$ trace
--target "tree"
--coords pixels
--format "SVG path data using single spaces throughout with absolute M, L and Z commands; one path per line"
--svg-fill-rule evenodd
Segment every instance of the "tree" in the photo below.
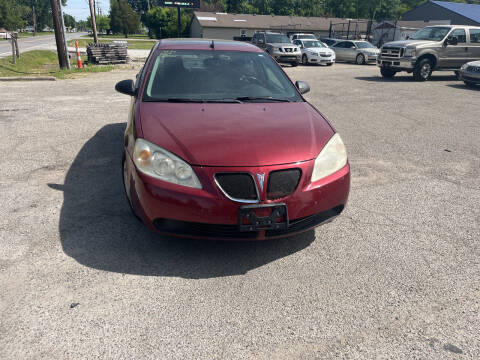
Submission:
M 146 19 L 146 25 L 155 36 L 157 39 L 168 37 L 177 37 L 177 10 L 173 8 L 154 7 L 149 11 L 147 12 Z M 187 32 L 190 21 L 190 17 L 187 13 L 182 12 L 181 18 L 182 32 L 181 36 L 188 36 Z
M 117 1 L 113 0 L 111 4 L 110 21 L 110 27 L 114 33 L 121 33 L 128 37 L 128 34 L 134 33 L 138 31 L 140 25 L 140 21 L 139 16 L 135 13 L 130 5 L 125 0 L 121 0 Z
M 76 26 L 76 21 L 74 17 L 68 14 L 64 13 L 64 24 L 66 28 L 75 28 Z
M 0 0 L 0 26 L 10 31 L 15 31 L 21 28 L 25 25 L 24 17 L 28 14 L 29 8 L 19 3 L 15 0 Z
M 97 15 L 95 19 L 96 19 L 96 25 L 97 29 L 99 32 L 103 32 L 111 28 L 111 21 L 109 16 L 103 15 Z M 87 21 L 90 25 L 91 23 L 91 18 L 89 15 L 87 18 Z

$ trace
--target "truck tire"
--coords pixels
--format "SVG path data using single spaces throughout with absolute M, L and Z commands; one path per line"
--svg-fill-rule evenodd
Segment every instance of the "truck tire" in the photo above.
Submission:
M 413 76 L 416 81 L 424 81 L 428 80 L 431 76 L 433 68 L 433 64 L 431 60 L 427 58 L 424 58 L 416 63 L 413 73 Z
M 296 61 L 292 62 L 291 61 L 291 66 L 294 67 L 298 66 L 298 62 Z
M 380 70 L 382 77 L 390 79 L 394 77 L 396 73 L 396 71 L 394 70 L 382 67 Z

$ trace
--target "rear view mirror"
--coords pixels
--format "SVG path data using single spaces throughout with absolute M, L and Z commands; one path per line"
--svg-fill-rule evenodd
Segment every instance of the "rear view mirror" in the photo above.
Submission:
M 309 92 L 310 91 L 310 87 L 307 82 L 301 81 L 297 81 L 295 84 L 300 93 L 300 94 L 304 94 Z
M 119 82 L 115 85 L 115 90 L 123 94 L 129 95 L 131 96 L 135 96 L 136 94 L 135 86 L 133 80 L 129 79 L 127 80 L 123 80 Z

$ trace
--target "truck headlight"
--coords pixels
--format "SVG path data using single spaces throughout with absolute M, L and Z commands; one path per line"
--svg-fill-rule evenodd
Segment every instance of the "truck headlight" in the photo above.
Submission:
M 405 57 L 414 57 L 416 53 L 415 48 L 406 48 L 404 54 Z
M 175 155 L 160 147 L 141 138 L 137 138 L 134 149 L 133 159 L 135 164 L 139 171 L 149 176 L 168 182 L 189 187 L 200 189 L 202 188 L 201 184 L 190 165 Z
M 343 142 L 339 134 L 336 132 L 321 151 L 315 160 L 313 173 L 312 174 L 311 182 L 315 182 L 328 176 L 343 168 L 347 163 L 347 152 Z

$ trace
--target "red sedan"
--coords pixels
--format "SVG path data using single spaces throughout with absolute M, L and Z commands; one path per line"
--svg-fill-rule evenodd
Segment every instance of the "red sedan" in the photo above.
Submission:
M 278 64 L 267 54 L 253 45 L 239 41 L 186 40 L 162 40 L 155 46 L 135 82 L 127 79 L 116 84 L 116 90 L 132 96 L 131 109 L 124 137 L 125 151 L 123 166 L 125 191 L 133 212 L 148 226 L 158 233 L 185 237 L 228 240 L 277 238 L 302 232 L 332 220 L 342 212 L 347 201 L 350 184 L 350 170 L 345 147 L 339 135 L 319 111 L 301 96 L 310 90 L 307 83 L 299 81 L 293 84 Z

